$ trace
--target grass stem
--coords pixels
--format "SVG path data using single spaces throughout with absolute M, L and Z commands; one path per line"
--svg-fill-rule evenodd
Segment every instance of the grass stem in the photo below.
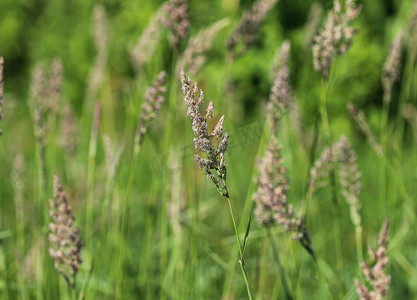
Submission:
M 246 271 L 245 269 L 243 256 L 243 252 L 239 236 L 238 229 L 237 229 L 233 211 L 231 203 L 230 198 L 231 197 L 227 196 L 228 203 L 231 216 L 238 245 L 239 248 L 240 258 L 238 262 L 240 266 L 245 283 L 249 299 L 252 300 L 252 295 L 249 284 Z
M 280 261 L 278 250 L 275 244 L 275 242 L 272 236 L 269 228 L 268 227 L 267 232 L 273 252 L 275 262 L 279 272 L 284 290 L 286 297 L 287 300 L 291 300 L 292 298 L 291 294 L 286 278 L 284 270 Z

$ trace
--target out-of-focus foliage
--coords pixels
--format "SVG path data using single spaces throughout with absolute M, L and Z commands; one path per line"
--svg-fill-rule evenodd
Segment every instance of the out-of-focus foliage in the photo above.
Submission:
M 155 35 L 156 49 L 138 69 L 132 61 L 132 51 L 154 15 L 166 3 L 161 0 L 0 0 L 0 56 L 4 56 L 4 102 L 0 124 L 3 134 L 0 138 L 0 299 L 33 298 L 66 299 L 67 291 L 54 272 L 50 257 L 40 251 L 47 223 L 41 211 L 52 194 L 52 174 L 59 174 L 86 246 L 82 251 L 83 262 L 78 273 L 79 291 L 86 286 L 87 299 L 114 299 L 123 290 L 122 299 L 240 299 L 246 296 L 244 284 L 238 279 L 234 239 L 226 204 L 216 191 L 194 167 L 191 127 L 179 86 L 178 60 L 191 38 L 217 21 L 224 20 L 226 25 L 216 32 L 202 68 L 193 78 L 204 91 L 205 99 L 216 103 L 214 121 L 225 115 L 224 127 L 230 136 L 227 153 L 227 186 L 242 233 L 252 208 L 253 181 L 259 147 L 268 141 L 261 139 L 268 108 L 267 103 L 273 82 L 271 67 L 276 51 L 286 39 L 291 45 L 289 64 L 291 86 L 297 110 L 290 106 L 276 133 L 289 179 L 288 202 L 294 205 L 294 211 L 302 211 L 317 259 L 317 264 L 277 227 L 272 230 L 295 299 L 352 299 L 355 293 L 354 278 L 360 276 L 355 245 L 355 231 L 350 221 L 348 205 L 337 188 L 319 189 L 313 199 L 306 200 L 309 171 L 325 146 L 346 135 L 357 155 L 363 188 L 360 193 L 363 248 L 376 244 L 377 234 L 385 217 L 390 217 L 388 252 L 391 283 L 390 293 L 393 299 L 414 299 L 417 294 L 417 270 L 416 237 L 412 230 L 416 225 L 417 109 L 416 43 L 417 33 L 409 26 L 416 3 L 412 0 L 363 0 L 357 3 L 363 7 L 352 27 L 358 30 L 348 52 L 335 58 L 330 70 L 329 85 L 324 84 L 320 74 L 314 70 L 311 46 L 318 26 L 322 26 L 334 1 L 281 0 L 269 11 L 262 23 L 257 38 L 244 54 L 232 61 L 227 59 L 227 41 L 244 12 L 253 6 L 254 0 L 210 0 L 188 1 L 189 35 L 180 43 L 178 52 L 171 49 L 168 32 L 159 23 L 160 35 Z M 46 196 L 38 185 L 40 158 L 33 131 L 34 114 L 30 107 L 30 83 L 36 64 L 47 68 L 56 57 L 62 59 L 63 81 L 58 113 L 46 115 Z M 253 292 L 261 299 L 284 297 L 279 277 L 265 231 L 253 220 L 245 261 Z M 167 96 L 151 127 L 143 138 L 131 192 L 128 229 L 122 237 L 119 227 L 129 179 L 134 138 L 147 88 L 163 69 L 167 72 Z M 405 32 L 402 67 L 387 108 L 382 105 L 383 90 L 381 75 L 391 42 L 401 28 Z M 364 112 L 370 127 L 387 153 L 386 157 L 379 157 L 348 113 L 347 103 L 352 103 Z M 94 39 L 94 6 L 101 4 L 107 15 L 107 56 L 99 62 L 99 50 Z M 25 163 L 23 209 L 17 204 L 12 173 L 16 153 L 22 153 Z M 95 103 L 101 103 L 96 154 L 91 142 Z M 94 93 L 88 92 L 92 71 L 97 62 L 102 63 L 100 83 Z M 322 127 L 320 103 L 325 93 L 330 132 L 328 138 Z M 62 149 L 63 131 L 76 136 L 69 152 Z M 316 9 L 316 24 L 308 24 L 313 18 L 310 14 L 313 5 Z M 114 145 L 116 155 L 109 155 L 109 145 Z M 113 166 L 105 157 L 118 157 Z M 36 269 L 36 263 L 45 266 L 45 270 Z M 106 171 L 110 165 L 114 179 Z M 23 240 L 24 249 L 17 248 Z M 118 261 L 122 252 L 124 261 Z

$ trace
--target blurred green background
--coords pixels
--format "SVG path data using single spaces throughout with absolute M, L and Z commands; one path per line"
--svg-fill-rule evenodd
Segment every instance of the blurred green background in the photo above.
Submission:
M 307 26 L 309 13 L 313 3 L 322 9 L 321 25 L 334 1 L 280 0 L 268 14 L 260 29 L 258 41 L 242 57 L 226 64 L 226 40 L 242 15 L 255 1 L 243 0 L 189 1 L 189 36 L 181 45 L 178 56 L 172 50 L 164 30 L 155 52 L 151 54 L 142 68 L 136 70 L 130 55 L 142 33 L 164 1 L 0 0 L 0 55 L 4 56 L 4 102 L 0 127 L 3 131 L 0 143 L 0 299 L 64 299 L 68 296 L 63 279 L 57 277 L 50 258 L 45 257 L 42 268 L 33 267 L 39 257 L 33 254 L 48 234 L 39 212 L 52 195 L 52 174 L 58 174 L 70 200 L 85 243 L 83 254 L 84 262 L 78 274 L 78 292 L 85 287 L 86 299 L 115 299 L 120 275 L 117 263 L 120 247 L 126 250 L 126 258 L 122 265 L 124 277 L 122 299 L 245 299 L 246 293 L 236 262 L 237 252 L 227 206 L 214 187 L 194 165 L 191 127 L 181 93 L 176 65 L 190 38 L 216 21 L 226 18 L 230 23 L 216 35 L 201 71 L 191 78 L 203 89 L 207 100 L 213 100 L 215 118 L 225 114 L 225 128 L 231 135 L 228 153 L 228 187 L 242 233 L 252 208 L 253 174 L 259 145 L 266 142 L 260 139 L 267 111 L 266 106 L 272 83 L 270 68 L 277 49 L 285 39 L 291 42 L 290 79 L 300 115 L 299 123 L 288 113 L 278 131 L 290 180 L 289 200 L 298 212 L 304 200 L 309 168 L 325 146 L 324 138 L 319 133 L 317 151 L 311 156 L 315 124 L 319 118 L 318 104 L 323 87 L 321 77 L 313 68 L 311 49 L 311 31 Z M 378 233 L 386 216 L 390 218 L 389 272 L 391 276 L 390 299 L 415 299 L 417 295 L 417 271 L 416 196 L 417 162 L 415 132 L 417 119 L 406 119 L 403 113 L 405 105 L 416 105 L 417 92 L 414 35 L 409 29 L 412 16 L 416 14 L 414 1 L 362 0 L 362 12 L 352 26 L 359 30 L 347 54 L 336 57 L 332 67 L 332 82 L 326 99 L 333 142 L 343 134 L 349 138 L 358 156 L 363 186 L 361 195 L 364 251 L 368 246 L 376 246 Z M 355 299 L 354 277 L 361 277 L 357 263 L 354 232 L 349 216 L 349 205 L 339 196 L 338 215 L 334 215 L 329 189 L 322 189 L 313 199 L 306 214 L 307 224 L 318 259 L 318 265 L 279 226 L 272 230 L 295 299 Z M 61 58 L 63 67 L 63 77 L 60 110 L 67 102 L 74 110 L 78 144 L 76 153 L 72 156 L 59 146 L 61 118 L 47 120 L 47 192 L 45 204 L 39 204 L 38 165 L 29 99 L 32 71 L 39 62 L 49 67 L 53 58 Z M 132 154 L 132 144 L 146 89 L 162 70 L 167 70 L 167 98 L 150 131 L 144 138 L 132 191 L 129 230 L 126 239 L 120 238 L 118 216 L 126 189 Z M 256 299 L 284 299 L 284 294 L 265 231 L 253 219 L 249 244 L 245 257 L 250 281 Z M 392 39 L 401 28 L 406 34 L 400 79 L 395 85 L 390 106 L 387 132 L 380 132 L 382 97 L 381 73 Z M 99 53 L 94 40 L 94 7 L 99 4 L 105 8 L 108 33 L 102 80 L 94 94 L 88 94 L 88 84 Z M 363 110 L 375 135 L 387 137 L 385 166 L 351 118 L 346 108 L 349 101 Z M 113 187 L 107 195 L 108 178 L 104 145 L 100 137 L 107 133 L 116 145 L 124 149 Z M 25 163 L 23 207 L 17 207 L 12 174 L 15 154 L 23 153 Z M 89 152 L 95 102 L 101 102 L 102 109 L 97 152 L 92 164 Z M 338 225 L 343 258 L 338 262 L 332 231 Z M 17 240 L 19 210 L 23 214 L 24 248 L 20 250 Z M 103 219 L 102 204 L 110 200 L 109 212 L 110 220 Z M 89 235 L 87 215 L 91 212 L 94 223 Z M 95 170 L 93 185 L 89 187 L 89 174 Z M 86 199 L 92 200 L 92 206 L 86 206 Z

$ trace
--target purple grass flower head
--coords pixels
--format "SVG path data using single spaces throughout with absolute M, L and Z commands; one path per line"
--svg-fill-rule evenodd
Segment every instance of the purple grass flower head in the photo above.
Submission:
M 341 191 L 342 195 L 350 206 L 351 217 L 353 222 L 355 226 L 361 226 L 360 209 L 361 206 L 359 200 L 360 192 L 362 187 L 361 180 L 361 175 L 357 161 L 357 157 L 356 153 L 350 144 L 346 137 L 342 136 L 340 141 L 340 145 L 339 162 L 340 160 L 339 172 Z
M 206 56 L 207 52 L 211 49 L 213 40 L 215 38 L 219 31 L 223 29 L 229 22 L 227 19 L 223 19 L 200 31 L 197 35 L 189 40 L 188 44 L 180 58 L 178 64 L 178 70 L 183 70 L 192 76 L 197 74 L 206 62 Z
M 367 140 L 371 145 L 379 156 L 383 156 L 384 152 L 381 145 L 378 142 L 368 123 L 364 113 L 351 103 L 347 103 L 347 107 L 352 117 L 361 131 L 366 136 Z
M 65 278 L 68 284 L 71 288 L 75 288 L 75 280 L 77 272 L 82 261 L 81 256 L 81 251 L 82 243 L 79 230 L 73 223 L 75 218 L 72 212 L 72 208 L 69 204 L 63 188 L 61 185 L 58 177 L 54 175 L 54 194 L 53 199 L 50 200 L 50 216 L 52 220 L 49 226 L 49 240 L 51 244 L 51 248 L 49 250 L 50 256 L 55 260 L 55 267 Z
M 78 146 L 78 139 L 79 135 L 78 131 L 76 118 L 72 109 L 71 104 L 67 103 L 64 107 L 61 113 L 61 125 L 60 132 L 59 143 L 63 150 L 67 152 L 69 155 L 74 156 L 76 153 Z
M 355 282 L 357 289 L 357 293 L 361 300 L 378 300 L 385 299 L 388 292 L 391 279 L 390 275 L 386 274 L 386 268 L 389 259 L 386 254 L 388 243 L 388 229 L 389 223 L 387 219 L 384 223 L 378 242 L 378 248 L 376 251 L 371 248 L 370 250 L 372 258 L 374 261 L 373 267 L 363 262 L 361 263 L 362 271 L 367 285 L 363 284 L 356 277 Z
M 284 227 L 287 232 L 292 233 L 292 238 L 299 241 L 308 252 L 314 257 L 314 252 L 311 246 L 311 241 L 310 236 L 302 220 L 300 215 L 295 215 L 293 209 L 292 205 L 288 205 L 287 201 L 288 187 L 288 179 L 286 173 L 286 167 L 284 167 L 280 146 L 275 138 L 271 137 L 268 147 L 263 158 L 258 161 L 259 176 L 254 180 L 257 184 L 257 190 L 253 196 L 256 205 L 255 215 L 261 225 L 267 227 L 276 223 Z
M 45 68 L 42 64 L 38 64 L 33 71 L 30 87 L 30 98 L 29 102 L 32 112 L 34 127 L 34 134 L 38 144 L 42 147 L 45 143 L 47 127 L 47 117 L 51 114 L 56 117 L 59 111 L 61 97 L 62 83 L 62 75 L 63 71 L 61 59 L 55 57 L 49 69 Z
M 106 11 L 104 6 L 100 4 L 95 4 L 93 11 L 93 21 L 92 32 L 95 46 L 97 54 L 89 75 L 86 90 L 86 99 L 90 101 L 94 101 L 96 99 L 97 93 L 100 88 L 103 84 L 105 80 L 106 71 L 106 67 L 109 55 L 109 37 Z
M 343 10 L 339 1 L 335 0 L 334 3 L 333 9 L 329 12 L 324 26 L 314 38 L 314 44 L 312 48 L 313 54 L 313 61 L 315 70 L 321 73 L 325 81 L 327 81 L 331 65 L 334 58 L 338 55 L 345 54 L 352 44 L 353 38 L 357 31 L 349 26 L 351 23 L 357 16 L 362 8 L 356 5 L 355 0 L 346 0 Z
M 184 100 L 187 106 L 187 114 L 192 121 L 192 127 L 195 137 L 193 141 L 196 150 L 202 153 L 205 157 L 198 155 L 193 156 L 197 167 L 205 171 L 206 177 L 212 180 L 221 195 L 227 197 L 229 196 L 226 185 L 226 162 L 225 155 L 229 138 L 228 132 L 223 133 L 223 128 L 224 116 L 222 116 L 210 133 L 208 129 L 207 121 L 213 118 L 213 102 L 211 101 L 205 110 L 205 114 L 201 114 L 200 109 L 204 110 L 204 95 L 202 90 L 198 88 L 197 82 L 192 83 L 191 79 L 186 77 L 185 73 L 182 70 L 180 76 L 182 86 L 182 90 L 184 94 Z
M 170 41 L 173 48 L 178 51 L 181 43 L 187 37 L 189 29 L 188 5 L 187 0 L 170 0 L 165 6 L 165 16 L 162 21 L 166 29 L 170 30 Z
M 391 45 L 389 53 L 384 65 L 381 81 L 382 81 L 384 92 L 384 103 L 388 105 L 391 95 L 393 86 L 395 82 L 398 78 L 400 73 L 401 65 L 401 61 L 403 41 L 404 34 L 403 31 L 399 31 L 393 41 Z
M 292 92 L 289 80 L 289 69 L 288 65 L 290 52 L 290 43 L 287 41 L 285 41 L 277 52 L 278 61 L 275 68 L 276 70 L 272 72 L 274 76 L 274 82 L 270 93 L 268 107 L 272 115 L 273 123 L 275 126 L 281 118 L 283 114 L 287 109 L 289 105 L 292 100 Z
M 136 140 L 137 138 L 137 143 L 141 143 L 143 135 L 147 133 L 152 123 L 156 116 L 156 113 L 160 110 L 162 102 L 165 100 L 165 92 L 166 94 L 165 82 L 166 72 L 162 71 L 158 76 L 156 80 L 152 83 L 152 87 L 148 88 L 145 95 L 145 102 L 142 107 L 142 111 L 140 117 L 139 125 L 138 126 Z
M 233 32 L 229 37 L 227 42 L 228 54 L 229 58 L 233 60 L 234 59 L 239 57 L 245 53 L 251 46 L 257 42 L 257 38 L 258 32 L 265 18 L 268 13 L 274 6 L 279 0 L 257 0 L 250 9 L 247 10 L 243 15 L 239 23 L 235 27 Z
M 144 29 L 135 46 L 130 51 L 130 56 L 132 60 L 134 66 L 137 71 L 141 69 L 144 65 L 150 61 L 152 56 L 157 50 L 158 45 L 161 39 L 163 29 L 161 28 L 165 6 L 161 6 L 154 14 L 148 24 Z

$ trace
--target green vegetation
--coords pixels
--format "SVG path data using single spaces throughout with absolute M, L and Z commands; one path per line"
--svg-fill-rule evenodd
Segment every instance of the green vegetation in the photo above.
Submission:
M 68 1 L 42 0 L 0 0 L 0 56 L 4 57 L 0 81 L 0 299 L 356 299 L 374 290 L 388 299 L 415 299 L 417 295 L 417 233 L 417 184 L 417 4 L 414 0 L 364 1 L 341 0 L 340 11 L 332 1 L 279 0 L 151 1 L 138 0 Z M 199 103 L 199 90 L 193 90 L 194 81 L 204 92 L 205 103 Z

